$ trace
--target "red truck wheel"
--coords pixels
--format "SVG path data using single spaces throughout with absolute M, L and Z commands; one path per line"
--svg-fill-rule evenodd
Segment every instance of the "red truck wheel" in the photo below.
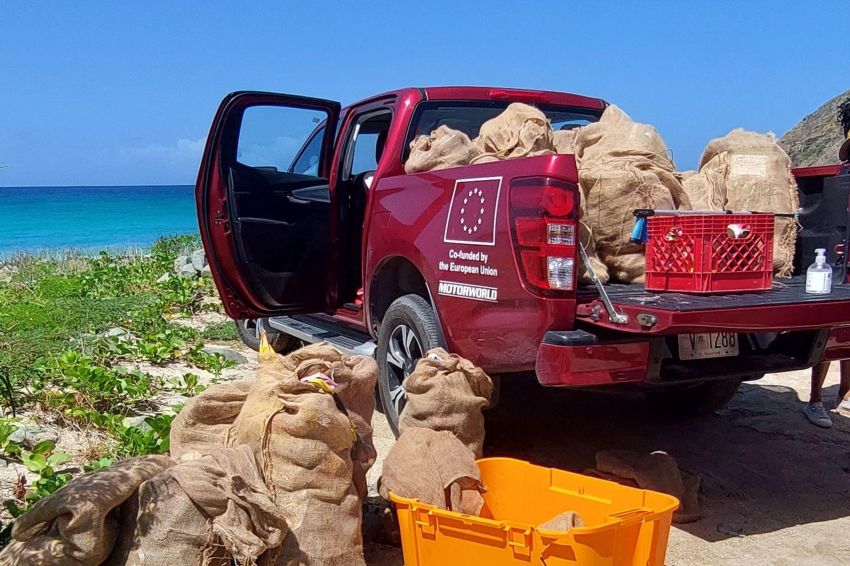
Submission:
M 399 417 L 405 403 L 405 394 L 402 384 L 404 380 L 413 370 L 417 361 L 424 353 L 432 348 L 445 346 L 431 305 L 421 296 L 410 294 L 401 297 L 391 304 L 383 319 L 379 330 L 376 356 L 379 367 L 378 391 L 385 416 L 391 429 L 397 437 Z

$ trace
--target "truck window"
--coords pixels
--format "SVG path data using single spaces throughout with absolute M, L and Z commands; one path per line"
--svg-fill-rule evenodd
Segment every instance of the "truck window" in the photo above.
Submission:
M 350 178 L 364 172 L 376 170 L 382 153 L 392 116 L 391 112 L 383 110 L 381 111 L 368 113 L 359 118 L 351 130 L 350 139 L 347 151 L 346 161 L 343 173 L 343 178 Z
M 288 170 L 291 172 L 304 175 L 318 176 L 318 170 L 321 152 L 321 148 L 325 127 L 321 125 L 314 133 L 298 155 Z
M 237 149 L 237 162 L 246 166 L 287 172 L 299 151 L 319 124 L 325 121 L 327 116 L 323 111 L 293 107 L 271 106 L 255 106 L 246 108 L 242 118 Z M 309 175 L 317 175 L 322 135 L 313 137 L 316 145 L 316 162 L 303 168 Z M 311 165 L 314 172 L 308 172 Z M 305 165 L 311 162 L 308 158 Z
M 481 125 L 506 109 L 510 102 L 506 101 L 493 102 L 483 101 L 435 101 L 420 103 L 416 111 L 407 137 L 403 159 L 407 158 L 410 141 L 420 135 L 428 135 L 442 125 L 462 131 L 473 139 L 478 135 Z M 568 130 L 597 121 L 603 111 L 593 109 L 543 105 L 535 105 L 548 117 L 554 130 Z

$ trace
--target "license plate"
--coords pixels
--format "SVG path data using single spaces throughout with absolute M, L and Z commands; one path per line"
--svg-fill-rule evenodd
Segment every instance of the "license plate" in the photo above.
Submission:
M 680 360 L 690 360 L 715 358 L 737 356 L 739 352 L 738 335 L 734 333 L 706 333 L 704 334 L 687 334 L 678 336 L 679 354 Z

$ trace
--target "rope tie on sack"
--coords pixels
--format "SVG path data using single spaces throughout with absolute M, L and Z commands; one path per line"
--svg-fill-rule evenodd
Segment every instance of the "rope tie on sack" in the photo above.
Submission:
M 333 369 L 331 369 L 331 376 L 321 372 L 315 372 L 299 379 L 300 382 L 311 385 L 316 388 L 319 392 L 331 395 L 339 411 L 345 415 L 349 423 L 352 439 L 355 444 L 360 440 L 358 431 L 354 424 L 344 403 L 336 392 L 338 385 L 333 378 Z

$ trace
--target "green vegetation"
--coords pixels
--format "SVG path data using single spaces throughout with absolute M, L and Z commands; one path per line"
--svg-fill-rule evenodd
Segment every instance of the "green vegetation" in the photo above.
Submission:
M 180 377 L 167 379 L 137 370 L 127 370 L 128 362 L 145 362 L 157 367 L 180 361 L 217 376 L 235 363 L 221 354 L 204 351 L 204 340 L 236 340 L 233 324 L 223 323 L 201 332 L 171 324 L 172 319 L 220 308 L 210 279 L 169 277 L 177 256 L 200 246 L 196 237 L 176 237 L 159 240 L 148 252 L 115 255 L 104 252 L 93 258 L 70 254 L 60 258 L 20 256 L 6 262 L 15 268 L 10 282 L 0 282 L 0 394 L 5 416 L 0 419 L 0 449 L 4 458 L 22 464 L 37 478 L 28 485 L 22 479 L 16 488 L 14 499 L 3 503 L 13 517 L 19 516 L 34 502 L 54 492 L 71 479 L 72 474 L 108 466 L 117 459 L 168 452 L 170 424 L 182 406 L 164 407 L 155 400 L 167 392 L 188 397 L 200 393 L 205 388 L 197 374 L 185 371 Z M 70 455 L 58 450 L 52 439 L 31 444 L 10 440 L 22 425 L 20 413 L 36 410 L 45 413 L 54 422 L 95 432 L 105 438 L 102 448 L 87 452 L 81 467 L 69 468 Z

